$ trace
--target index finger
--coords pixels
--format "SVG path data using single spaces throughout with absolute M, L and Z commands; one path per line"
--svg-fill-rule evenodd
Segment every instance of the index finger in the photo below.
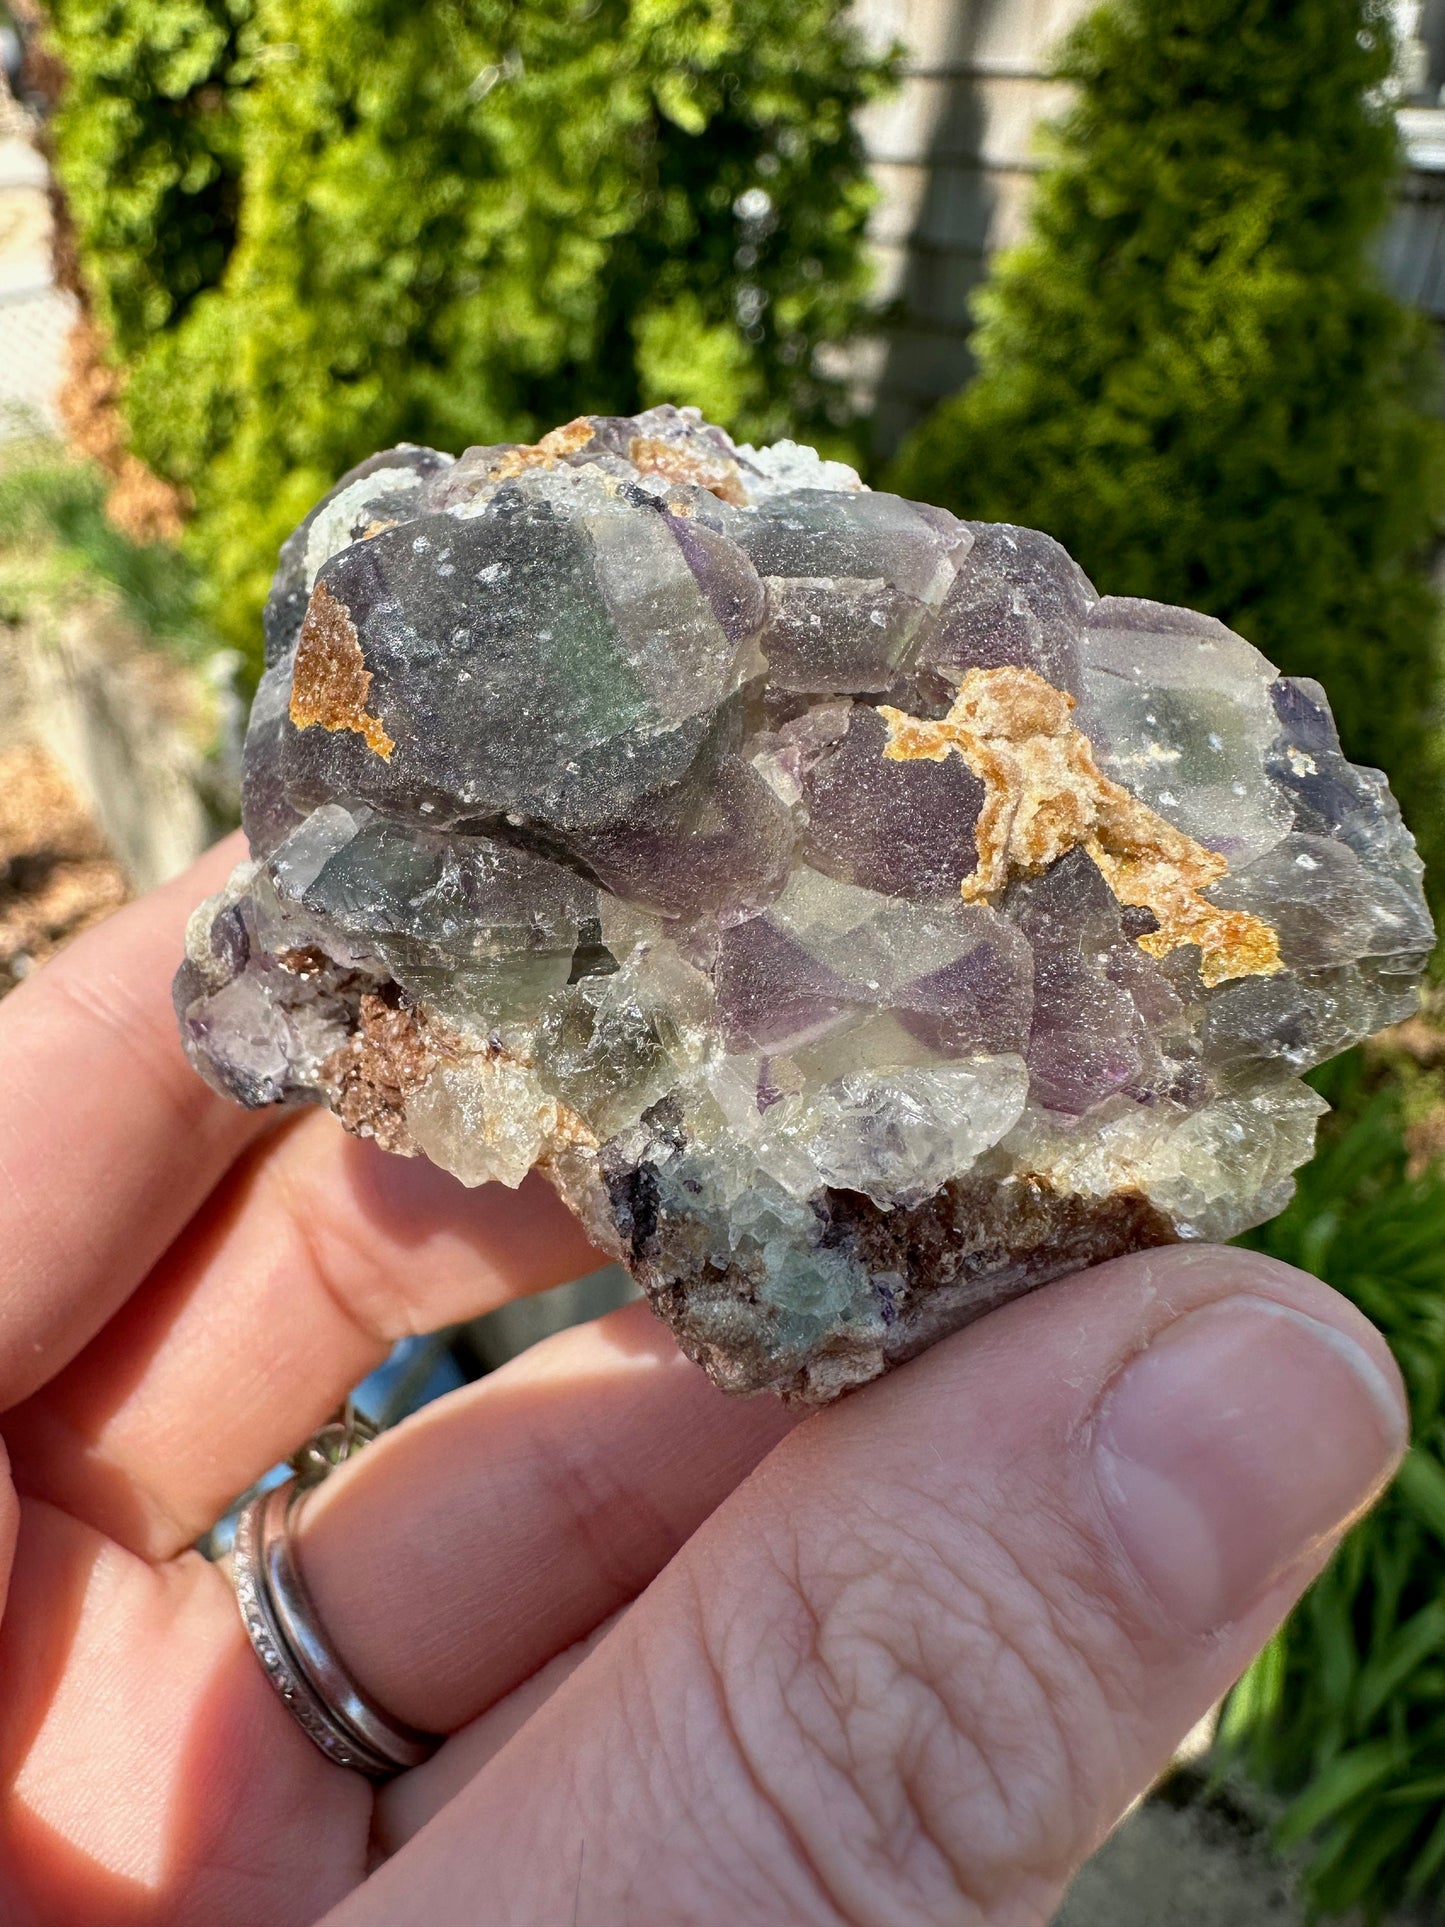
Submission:
M 145 1276 L 242 1148 L 275 1119 L 246 1112 L 211 1092 L 184 1060 L 170 998 L 170 981 L 182 954 L 186 919 L 199 900 L 218 887 L 246 850 L 240 835 L 224 840 L 179 877 L 82 936 L 0 1003 L 0 1061 L 4 1079 L 0 1118 L 0 1410 L 31 1394 L 88 1341 Z

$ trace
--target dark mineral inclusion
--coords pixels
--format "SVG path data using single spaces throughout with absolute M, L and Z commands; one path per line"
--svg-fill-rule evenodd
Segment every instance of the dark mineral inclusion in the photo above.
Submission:
M 1051 538 L 875 493 L 806 447 L 738 448 L 692 411 L 660 408 L 633 419 L 580 419 L 529 447 L 473 447 L 459 459 L 409 445 L 376 455 L 346 476 L 286 542 L 266 615 L 268 662 L 246 739 L 245 821 L 253 857 L 193 919 L 175 994 L 187 1051 L 205 1078 L 248 1106 L 318 1102 L 389 1150 L 425 1154 L 472 1185 L 543 1170 L 601 1246 L 622 1258 L 684 1347 L 723 1387 L 825 1401 L 1016 1294 L 1095 1260 L 1167 1240 L 1227 1237 L 1282 1208 L 1323 1106 L 1298 1074 L 1410 1010 L 1431 933 L 1414 846 L 1381 775 L 1346 762 L 1319 685 L 1287 677 L 1214 619 L 1146 601 L 1101 596 Z

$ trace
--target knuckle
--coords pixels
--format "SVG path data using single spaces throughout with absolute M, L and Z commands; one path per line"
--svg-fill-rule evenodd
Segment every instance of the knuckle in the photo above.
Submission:
M 1094 1827 L 1126 1780 L 1112 1737 L 1127 1647 L 1089 1576 L 1094 1559 L 1073 1525 L 1074 1556 L 1059 1557 L 1059 1522 L 1051 1522 L 1046 1579 L 1023 1544 L 1010 1545 L 996 1516 L 960 1517 L 957 1498 L 894 1493 L 887 1510 L 809 1522 L 805 1528 L 781 1520 L 765 1543 L 766 1579 L 752 1588 L 747 1614 L 710 1624 L 711 1662 L 733 1736 L 759 1788 L 779 1809 L 842 1920 L 906 1919 L 1020 1924 L 1049 1919 L 1067 1879 L 1094 1843 Z
M 632 1462 L 597 1451 L 591 1434 L 568 1423 L 566 1411 L 547 1412 L 526 1435 L 527 1485 L 546 1496 L 547 1514 L 555 1526 L 570 1566 L 589 1575 L 595 1596 L 619 1604 L 636 1596 L 675 1553 L 685 1536 L 667 1517 L 655 1500 L 646 1476 Z

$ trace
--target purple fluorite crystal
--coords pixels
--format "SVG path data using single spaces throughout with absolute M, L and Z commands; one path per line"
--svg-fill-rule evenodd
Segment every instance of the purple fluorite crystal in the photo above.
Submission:
M 721 1385 L 821 1400 L 872 1376 L 994 1304 L 1087 1262 L 1166 1239 L 1225 1237 L 1281 1208 L 1322 1107 L 1298 1073 L 1410 1009 L 1431 933 L 1413 845 L 1381 776 L 1345 762 L 1320 688 L 1280 677 L 1254 648 L 1205 616 L 1097 594 L 1062 548 L 1037 531 L 971 523 L 880 493 L 795 445 L 742 450 L 687 410 L 572 423 L 531 448 L 387 451 L 346 476 L 285 544 L 266 619 L 268 661 L 247 737 L 244 808 L 253 857 L 195 920 L 175 991 L 186 1045 L 201 1074 L 246 1105 L 319 1102 L 390 1150 L 428 1155 L 469 1182 L 516 1182 L 539 1165 Z

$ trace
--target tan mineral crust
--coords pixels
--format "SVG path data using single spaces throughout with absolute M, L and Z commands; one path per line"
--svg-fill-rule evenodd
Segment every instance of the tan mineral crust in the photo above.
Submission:
M 346 609 L 321 582 L 312 596 L 298 639 L 289 703 L 289 721 L 300 730 L 319 725 L 330 731 L 345 729 L 359 734 L 369 749 L 386 761 L 395 746 L 380 722 L 366 710 L 372 678 L 366 667 L 357 632 Z
M 266 616 L 268 660 L 246 743 L 245 815 L 252 857 L 192 920 L 175 995 L 185 1046 L 202 1076 L 246 1105 L 319 1103 L 390 1152 L 429 1157 L 468 1184 L 517 1182 L 537 1167 L 639 1282 L 686 1350 L 725 1388 L 819 1403 L 873 1377 L 995 1305 L 1100 1259 L 1163 1241 L 1226 1238 L 1283 1207 L 1323 1106 L 1300 1073 L 1411 1011 L 1432 932 L 1413 843 L 1382 776 L 1346 761 L 1319 685 L 1283 676 L 1245 640 L 1193 611 L 1100 594 L 1060 547 L 1039 531 L 973 522 L 864 488 L 852 471 L 795 444 L 740 448 L 692 411 L 658 407 L 637 418 L 581 417 L 528 446 L 383 451 L 343 478 L 285 543 Z
M 1088 739 L 1068 721 L 1075 700 L 1026 668 L 969 669 L 946 717 L 934 722 L 879 705 L 890 736 L 884 755 L 893 760 L 940 760 L 955 750 L 984 785 L 985 793 L 974 832 L 978 867 L 960 886 L 966 902 L 988 902 L 1015 876 L 1039 875 L 1075 848 L 1085 848 L 1120 904 L 1151 911 L 1159 928 L 1138 940 L 1142 950 L 1159 959 L 1185 943 L 1199 947 L 1202 980 L 1207 988 L 1236 977 L 1277 973 L 1282 967 L 1277 934 L 1261 917 L 1212 905 L 1199 891 L 1227 875 L 1227 860 L 1180 832 L 1098 770 Z

